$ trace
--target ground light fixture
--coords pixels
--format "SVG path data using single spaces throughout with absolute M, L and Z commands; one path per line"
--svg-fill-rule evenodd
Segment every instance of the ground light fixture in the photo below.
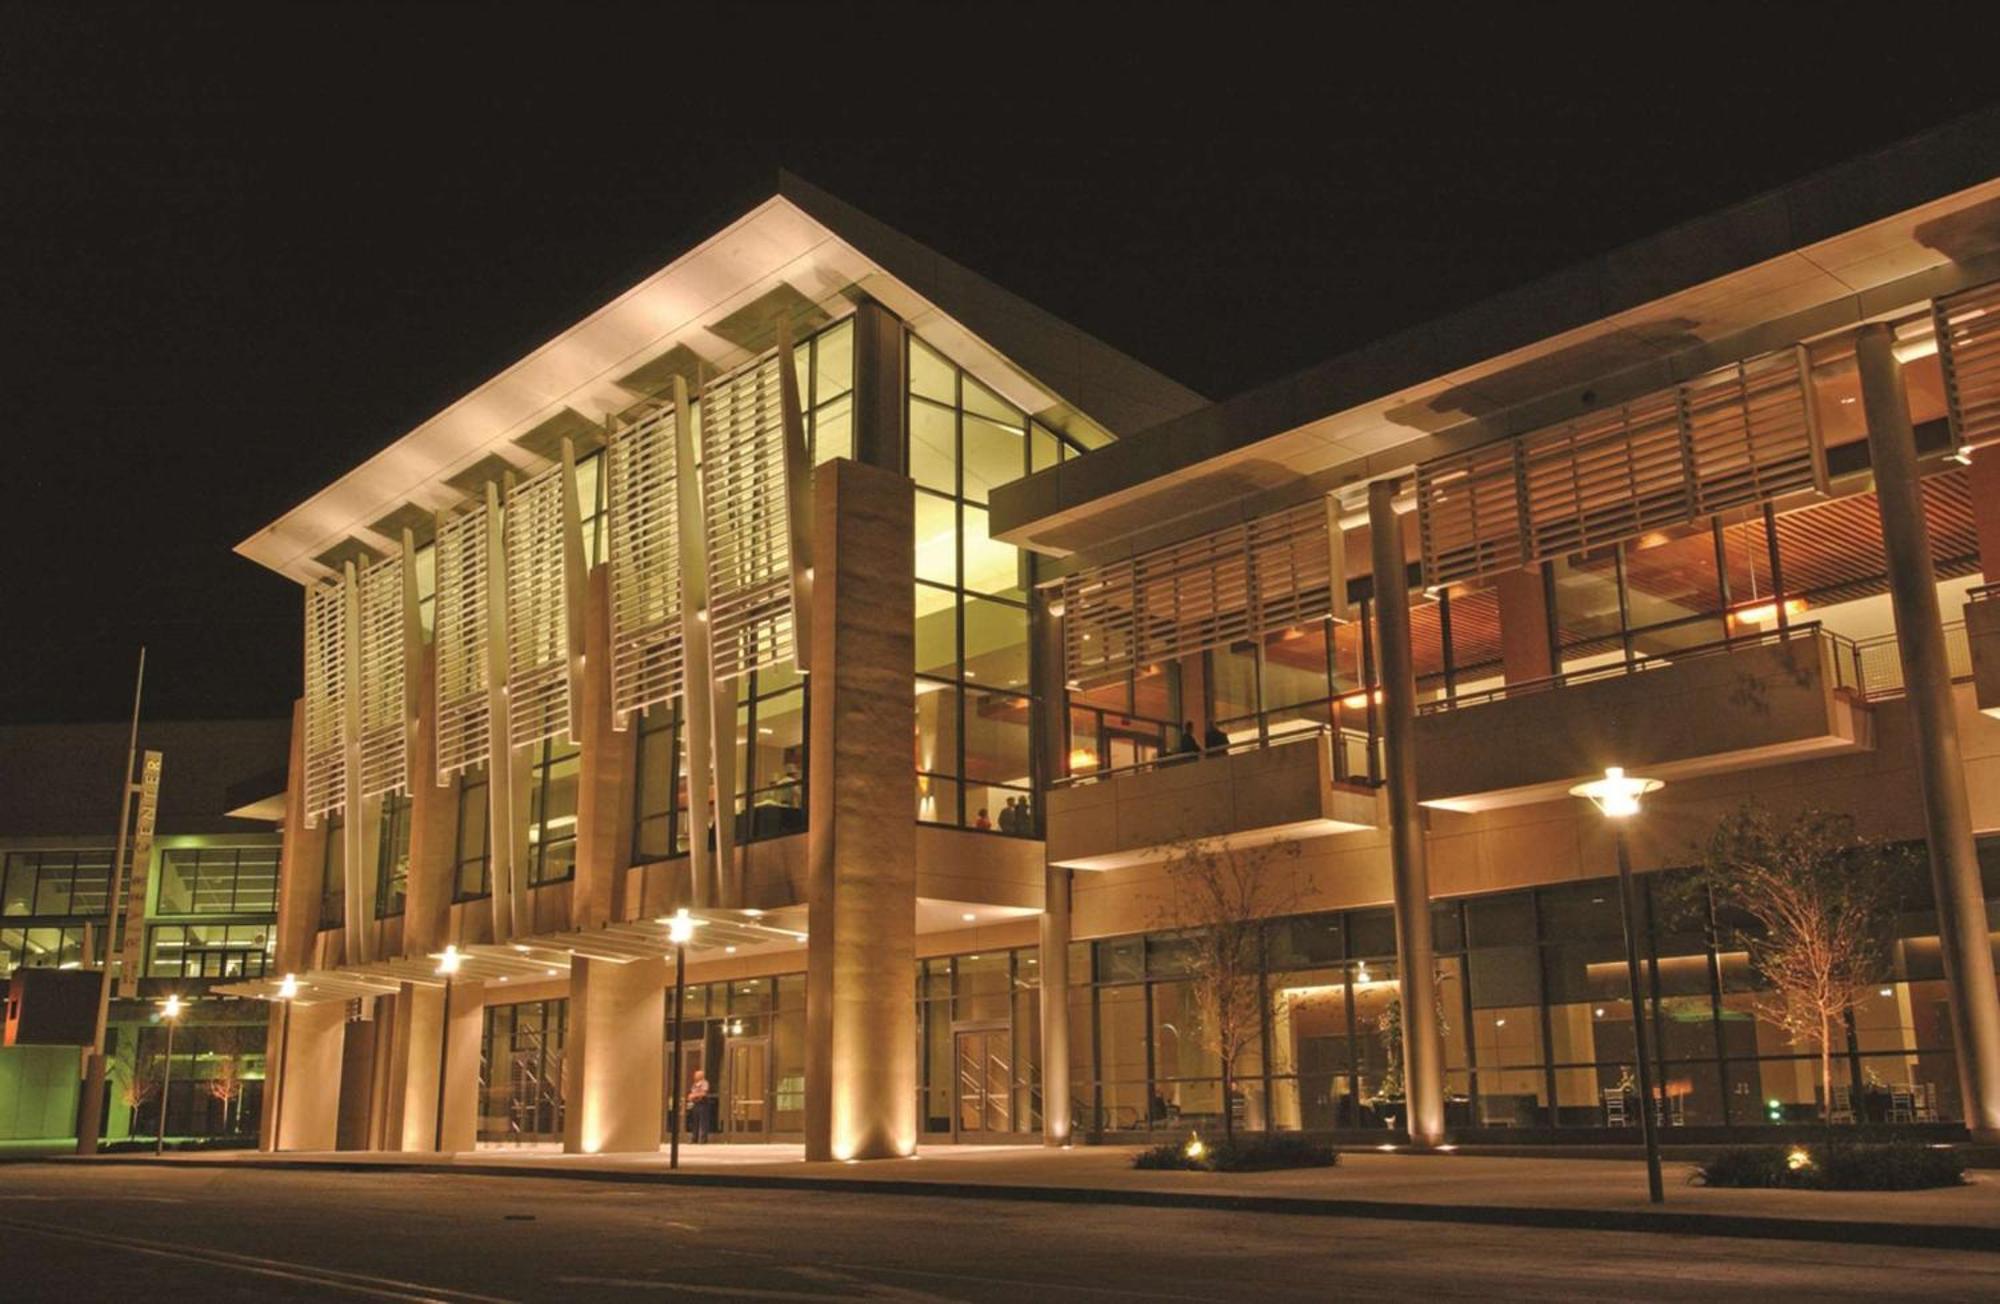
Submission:
M 437 973 L 444 979 L 442 1012 L 440 1025 L 437 1093 L 434 1124 L 434 1150 L 443 1154 L 446 1076 L 447 1077 L 452 988 L 453 977 L 460 971 L 463 958 L 455 944 L 449 944 L 438 958 Z
M 1626 952 L 1629 1003 L 1632 1011 L 1641 1121 L 1647 1157 L 1649 1196 L 1652 1203 L 1663 1203 L 1664 1193 L 1659 1146 L 1657 1110 L 1646 1031 L 1635 923 L 1637 918 L 1636 895 L 1625 831 L 1625 821 L 1640 814 L 1641 799 L 1665 786 L 1660 780 L 1628 775 L 1622 767 L 1608 767 L 1602 778 L 1571 787 L 1570 794 L 1590 800 L 1613 825 L 1619 874 L 1621 918 Z
M 174 1036 L 176 1027 L 185 1007 L 178 994 L 170 994 L 162 1004 L 160 1017 L 167 1027 L 167 1039 L 159 1104 L 156 1140 L 156 1156 L 163 1153 L 167 1111 L 170 1092 Z

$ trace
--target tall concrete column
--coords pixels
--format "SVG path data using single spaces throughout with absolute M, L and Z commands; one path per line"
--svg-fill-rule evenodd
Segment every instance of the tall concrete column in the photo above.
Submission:
M 373 1019 L 348 1019 L 342 1026 L 342 1054 L 337 1082 L 339 1105 L 335 1148 L 343 1151 L 369 1149 L 373 1114 L 376 1067 L 375 1058 L 377 1027 Z
M 915 982 L 915 776 L 911 758 L 911 675 L 915 660 L 913 577 L 913 487 L 908 477 L 838 459 L 818 467 L 814 492 L 815 561 L 809 770 L 806 1157 L 813 1160 L 886 1158 L 913 1154 L 917 1140 Z
M 668 966 L 663 958 L 620 964 L 578 957 L 572 961 L 565 1061 L 568 1094 L 564 1138 L 565 1153 L 655 1153 L 661 1145 L 665 1081 L 663 1064 Z
M 1383 695 L 1384 754 L 1389 797 L 1397 951 L 1401 991 L 1402 1040 L 1408 1132 L 1413 1144 L 1430 1147 L 1444 1141 L 1442 1070 L 1427 865 L 1413 745 L 1415 694 L 1403 536 L 1393 504 L 1395 483 L 1381 480 L 1370 485 L 1369 504 L 1378 659 Z
M 1920 491 L 1916 451 L 1901 368 L 1892 351 L 1892 333 L 1886 325 L 1864 326 L 1857 339 L 1857 357 L 1900 656 L 1917 755 L 1944 972 L 1950 993 L 1950 1015 L 1968 1126 L 1981 1139 L 2000 1140 L 2000 997 L 1997 993 L 1987 913 L 1974 841 L 1935 579 Z
M 288 1033 L 284 1036 L 278 1088 L 284 1092 L 283 1110 L 272 1145 L 278 1151 L 330 1151 L 336 1147 L 341 1098 L 340 1087 L 345 1040 L 346 1002 L 333 1001 L 313 1004 L 293 1003 Z
M 1068 1146 L 1073 1134 L 1068 993 L 1073 869 L 1050 865 L 1045 870 L 1045 906 L 1040 922 L 1040 1011 L 1042 1034 L 1042 1066 L 1041 1073 L 1045 1145 Z

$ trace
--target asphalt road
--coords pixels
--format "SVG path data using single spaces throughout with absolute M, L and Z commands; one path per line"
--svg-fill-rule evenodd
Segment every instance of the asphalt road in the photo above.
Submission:
M 1704 1299 L 2000 1299 L 2000 1254 L 1623 1233 L 1569 1232 L 1293 1216 L 796 1191 L 684 1188 L 416 1173 L 333 1173 L 34 1164 L 0 1166 L 0 1298 L 7 1301 L 300 1300 L 402 1299 L 651 1301 L 672 1299 L 969 1301 L 1328 1300 L 1355 1297 Z

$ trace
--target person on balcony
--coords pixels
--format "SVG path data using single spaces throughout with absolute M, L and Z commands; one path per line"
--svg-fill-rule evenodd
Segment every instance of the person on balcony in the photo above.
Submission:
M 1197 736 L 1193 722 L 1188 720 L 1182 723 L 1179 730 L 1179 737 L 1175 751 L 1176 758 L 1185 757 L 1198 757 L 1201 750 L 1196 740 Z
M 1219 728 L 1215 723 L 1211 722 L 1206 729 L 1204 740 L 1205 750 L 1211 755 L 1226 753 L 1231 744 L 1228 734 Z

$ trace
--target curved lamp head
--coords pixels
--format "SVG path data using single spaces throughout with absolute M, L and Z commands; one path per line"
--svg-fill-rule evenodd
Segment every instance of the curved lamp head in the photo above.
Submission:
M 279 987 L 278 996 L 280 1000 L 291 1000 L 297 997 L 299 990 L 299 985 L 295 974 L 286 973 Z
M 1588 799 L 1608 818 L 1619 819 L 1637 814 L 1640 809 L 1640 798 L 1662 788 L 1665 782 L 1659 780 L 1628 776 L 1621 767 L 1608 767 L 1603 778 L 1574 786 L 1570 790 L 1571 795 Z
M 460 969 L 463 958 L 455 944 L 449 944 L 438 959 L 437 973 L 442 976 L 449 977 L 456 974 Z

